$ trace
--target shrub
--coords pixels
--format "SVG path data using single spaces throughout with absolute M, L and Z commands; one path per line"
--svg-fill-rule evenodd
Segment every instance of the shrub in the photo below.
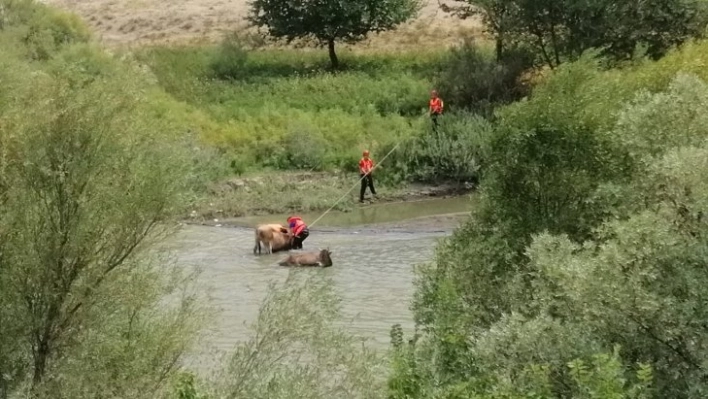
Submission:
M 422 365 L 454 397 L 472 397 L 480 391 L 479 382 L 498 390 L 509 380 L 516 384 L 528 367 L 543 366 L 547 371 L 546 397 L 606 397 L 623 390 L 625 397 L 699 398 L 705 395 L 704 371 L 699 367 L 706 336 L 704 327 L 685 320 L 702 320 L 704 311 L 696 304 L 704 295 L 705 231 L 706 188 L 701 176 L 705 175 L 706 122 L 702 112 L 707 88 L 698 77 L 683 73 L 670 77 L 661 64 L 675 72 L 684 68 L 702 73 L 695 61 L 678 52 L 657 63 L 646 63 L 623 70 L 601 71 L 587 60 L 561 67 L 526 100 L 500 109 L 489 151 L 492 161 L 471 219 L 437 249 L 435 263 L 418 268 L 414 308 L 417 321 L 423 326 L 430 351 L 439 355 Z M 603 370 L 593 376 L 573 358 L 586 364 L 598 353 L 606 353 L 618 343 L 622 348 L 613 357 L 596 357 L 595 364 Z M 652 392 L 643 384 L 653 375 Z
M 3 3 L 4 16 L 2 29 L 7 31 L 10 35 L 17 37 L 25 49 L 27 56 L 35 60 L 46 60 L 52 57 L 54 53 L 64 45 L 74 43 L 87 42 L 91 37 L 89 29 L 77 15 L 62 12 L 31 0 L 10 0 Z
M 230 356 L 221 372 L 212 379 L 210 385 L 215 397 L 266 399 L 343 397 L 350 398 L 385 398 L 383 364 L 381 357 L 368 349 L 362 341 L 348 334 L 336 325 L 340 300 L 332 290 L 331 281 L 326 276 L 292 270 L 281 284 L 272 283 L 262 303 L 257 321 L 252 325 L 253 331 L 252 337 L 240 344 Z
M 0 285 L 0 390 L 0 395 L 14 394 L 38 397 L 158 397 L 195 332 L 196 309 L 178 271 L 169 270 L 165 261 L 144 249 L 173 230 L 170 221 L 183 205 L 191 171 L 189 151 L 166 130 L 160 118 L 152 118 L 147 108 L 143 76 L 128 67 L 112 64 L 109 57 L 96 56 L 86 44 L 61 45 L 50 62 L 15 61 L 25 68 L 22 83 L 12 82 L 5 88 L 12 91 L 0 107 L 0 142 L 2 146 L 0 213 Z M 1 75 L 11 77 L 17 66 L 11 61 Z M 168 295 L 179 296 L 171 303 L 163 303 Z
M 243 77 L 245 72 L 244 67 L 248 59 L 248 53 L 240 41 L 240 36 L 236 33 L 232 33 L 224 39 L 218 49 L 214 52 L 209 66 L 215 78 L 222 79 L 237 79 Z
M 274 155 L 277 159 L 274 166 L 284 169 L 291 169 L 320 170 L 324 167 L 325 158 L 328 148 L 327 142 L 321 138 L 321 135 L 308 131 L 304 129 L 295 127 L 283 139 L 281 148 L 282 153 L 278 155 Z
M 467 38 L 461 47 L 453 49 L 441 63 L 438 72 L 436 86 L 449 109 L 470 110 L 477 112 L 485 116 L 491 116 L 496 107 L 518 100 L 527 94 L 528 89 L 521 80 L 521 75 L 533 65 L 533 59 L 522 49 L 510 51 L 499 61 L 495 60 L 492 54 L 477 46 L 472 39 Z
M 398 173 L 410 180 L 424 182 L 432 182 L 450 179 L 461 181 L 478 181 L 481 171 L 481 166 L 489 155 L 488 148 L 494 129 L 490 123 L 481 117 L 463 113 L 444 115 L 437 132 L 429 128 L 420 130 L 417 134 L 403 141 L 400 147 L 391 157 L 389 163 L 391 171 L 386 173 Z

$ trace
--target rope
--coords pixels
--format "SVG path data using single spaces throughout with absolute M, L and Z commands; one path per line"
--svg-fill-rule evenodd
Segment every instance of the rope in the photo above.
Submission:
M 309 228 L 313 226 L 327 214 L 343 199 L 348 195 L 349 195 L 352 190 L 357 187 L 366 176 L 366 174 L 359 179 L 355 185 L 354 185 L 341 197 L 327 210 L 313 222 L 309 224 Z M 394 152 L 401 142 L 399 141 L 384 157 L 372 168 L 371 172 L 373 172 L 378 166 L 382 164 L 389 155 Z

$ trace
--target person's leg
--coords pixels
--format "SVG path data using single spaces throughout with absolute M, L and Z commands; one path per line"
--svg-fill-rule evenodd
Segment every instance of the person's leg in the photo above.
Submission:
M 309 234 L 309 229 L 304 229 L 300 234 L 299 249 L 302 249 L 303 247 L 303 242 L 308 238 Z
M 301 249 L 302 247 L 302 237 L 300 236 L 294 236 L 293 238 L 293 242 L 292 249 Z
M 371 176 L 370 174 L 368 177 L 367 175 L 368 185 L 368 186 L 372 194 L 373 195 L 375 196 L 376 195 L 376 191 L 374 187 L 372 174 Z
M 367 185 L 367 177 L 363 176 L 360 176 L 361 178 L 360 200 L 360 202 L 363 202 L 364 201 L 364 197 Z
M 438 114 L 432 114 L 431 117 L 433 124 L 433 128 L 436 132 L 438 128 Z

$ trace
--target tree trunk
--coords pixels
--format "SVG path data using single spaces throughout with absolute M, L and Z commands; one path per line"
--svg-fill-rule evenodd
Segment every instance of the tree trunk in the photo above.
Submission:
M 328 49 L 331 66 L 333 70 L 339 69 L 339 61 L 335 51 L 335 43 L 334 39 L 328 39 Z
M 37 352 L 34 359 L 33 386 L 37 386 L 41 383 L 46 371 L 46 366 L 48 359 L 50 350 L 49 345 L 46 338 L 41 338 L 38 344 Z
M 496 40 L 495 46 L 496 58 L 497 62 L 501 62 L 502 60 L 504 49 L 504 42 L 502 37 L 501 34 L 498 34 Z
M 0 399 L 7 399 L 9 395 L 9 389 L 8 385 L 9 385 L 2 374 L 0 374 Z

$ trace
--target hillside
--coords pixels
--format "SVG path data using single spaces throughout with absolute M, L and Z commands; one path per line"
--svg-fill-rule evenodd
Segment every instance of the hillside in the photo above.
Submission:
M 168 2 L 164 0 L 44 0 L 44 2 L 76 13 L 83 17 L 102 39 L 105 44 L 112 46 L 177 43 L 211 42 L 219 40 L 224 33 L 245 28 L 244 18 L 248 10 L 248 0 L 173 0 Z M 415 46 L 427 46 L 446 45 L 456 42 L 462 36 L 469 34 L 479 35 L 482 31 L 480 23 L 476 18 L 462 21 L 442 12 L 439 7 L 439 0 L 425 0 L 425 5 L 418 18 L 395 32 L 386 33 L 370 39 L 364 47 L 384 48 L 388 49 Z

